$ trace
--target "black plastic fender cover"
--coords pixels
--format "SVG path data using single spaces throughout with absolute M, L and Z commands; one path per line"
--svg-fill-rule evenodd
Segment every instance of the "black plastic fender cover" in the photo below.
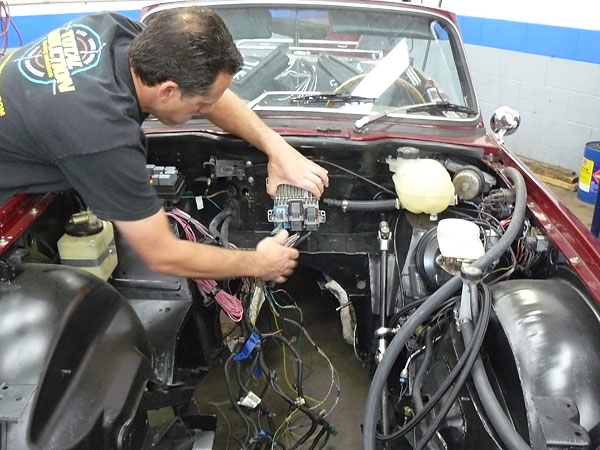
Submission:
M 142 325 L 132 308 L 112 286 L 91 274 L 65 266 L 38 264 L 25 264 L 20 266 L 18 276 L 8 284 L 0 285 L 0 381 L 12 385 L 37 385 L 36 393 L 17 423 L 8 425 L 8 448 L 23 450 L 31 448 L 56 449 L 88 448 L 91 436 L 109 436 L 118 430 L 125 420 L 132 416 L 148 379 L 152 376 L 152 360 L 150 347 Z M 96 442 L 97 448 L 112 448 L 110 442 Z
M 518 280 L 502 282 L 492 287 L 493 305 L 497 320 L 506 336 L 509 346 L 513 353 L 527 413 L 528 426 L 533 440 L 539 442 L 541 431 L 534 401 L 534 397 L 567 398 L 575 402 L 580 414 L 580 423 L 589 433 L 592 443 L 598 444 L 600 440 L 600 322 L 595 303 L 567 280 L 560 278 L 545 280 Z M 503 354 L 498 347 L 496 355 Z

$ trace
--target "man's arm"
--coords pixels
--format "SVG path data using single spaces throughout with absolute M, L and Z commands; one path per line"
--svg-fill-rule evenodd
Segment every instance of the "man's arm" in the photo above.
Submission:
M 171 232 L 165 213 L 163 208 L 155 214 L 139 221 L 115 221 L 118 230 L 127 240 L 136 252 L 151 269 L 158 272 L 193 278 L 215 279 L 232 278 L 247 276 L 282 282 L 291 275 L 297 264 L 298 250 L 281 245 L 287 236 L 287 232 L 282 232 L 274 237 L 263 239 L 254 251 L 231 250 L 209 245 L 180 240 Z
M 250 110 L 238 96 L 228 89 L 214 106 L 212 112 L 205 115 L 209 120 L 226 131 L 240 137 L 266 154 L 269 159 L 268 169 L 269 181 L 268 194 L 274 195 L 278 184 L 291 184 L 309 190 L 319 198 L 329 181 L 326 170 L 317 164 L 309 160 L 288 144 L 284 139 L 265 124 L 254 112 Z

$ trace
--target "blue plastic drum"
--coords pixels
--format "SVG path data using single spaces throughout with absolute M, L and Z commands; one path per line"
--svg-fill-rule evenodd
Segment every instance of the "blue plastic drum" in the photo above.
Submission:
M 579 199 L 590 204 L 594 204 L 600 183 L 600 142 L 594 141 L 586 144 L 579 178 L 578 193 L 577 195 Z

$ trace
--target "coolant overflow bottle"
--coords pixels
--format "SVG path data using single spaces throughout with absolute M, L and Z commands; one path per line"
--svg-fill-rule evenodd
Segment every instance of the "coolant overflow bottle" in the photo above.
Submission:
M 395 172 L 392 178 L 394 182 L 396 191 L 402 207 L 413 213 L 439 214 L 455 201 L 455 190 L 449 174 L 445 167 L 438 160 L 423 158 L 419 158 L 419 149 L 412 147 L 400 147 L 397 152 L 398 158 L 394 161 L 389 159 L 390 170 Z

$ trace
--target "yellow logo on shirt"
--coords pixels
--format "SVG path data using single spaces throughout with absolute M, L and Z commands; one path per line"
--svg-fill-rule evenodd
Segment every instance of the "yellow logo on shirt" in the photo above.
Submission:
M 44 56 L 46 70 L 49 77 L 56 80 L 58 91 L 63 92 L 76 91 L 70 74 L 74 69 L 83 67 L 83 63 L 80 56 L 73 29 L 67 30 L 55 30 L 48 34 L 47 40 L 43 41 L 42 46 L 42 53 Z
M 65 27 L 52 31 L 44 38 L 27 49 L 17 61 L 18 69 L 25 78 L 36 84 L 48 84 L 53 86 L 54 94 L 75 91 L 76 87 L 72 77 L 78 73 L 91 69 L 98 64 L 104 45 L 101 41 L 100 36 L 93 30 L 85 25 L 79 24 L 71 24 Z
M 14 54 L 16 50 L 9 54 L 0 65 L 0 81 L 1 79 L 2 71 L 7 63 L 11 58 Z M 6 115 L 6 109 L 5 111 L 4 103 L 1 96 L 0 97 L 0 117 L 2 117 Z M 0 93 L 1 91 L 1 85 L 0 87 Z

